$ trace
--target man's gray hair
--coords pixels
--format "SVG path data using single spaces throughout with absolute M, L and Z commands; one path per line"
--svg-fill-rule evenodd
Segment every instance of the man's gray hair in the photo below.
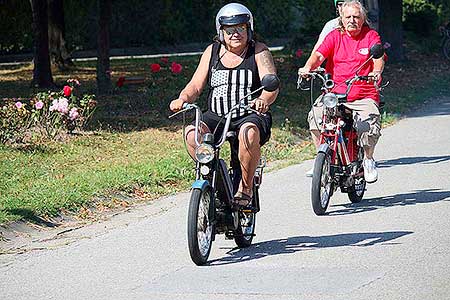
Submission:
M 371 24 L 368 18 L 368 13 L 366 9 L 362 3 L 358 0 L 345 0 L 342 5 L 341 8 L 341 12 L 343 12 L 344 8 L 349 7 L 354 7 L 358 8 L 362 17 L 364 21 L 364 24 L 366 24 L 371 27 Z M 339 27 L 343 29 L 342 17 L 342 13 L 339 18 Z

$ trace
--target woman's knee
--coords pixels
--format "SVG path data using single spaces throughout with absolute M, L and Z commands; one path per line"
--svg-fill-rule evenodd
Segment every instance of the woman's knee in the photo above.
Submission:
M 239 137 L 238 137 L 241 144 L 248 146 L 252 146 L 257 145 L 259 146 L 260 138 L 260 133 L 258 128 L 255 124 L 251 123 L 246 123 L 241 126 L 241 127 L 239 131 Z

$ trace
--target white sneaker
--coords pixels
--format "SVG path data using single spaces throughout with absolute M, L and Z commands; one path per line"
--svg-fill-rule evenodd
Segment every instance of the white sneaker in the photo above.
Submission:
M 314 167 L 314 165 L 312 168 L 305 173 L 306 177 L 313 177 Z
M 364 178 L 367 183 L 372 183 L 376 182 L 378 178 L 378 174 L 375 162 L 373 159 L 364 159 L 363 162 L 364 174 Z

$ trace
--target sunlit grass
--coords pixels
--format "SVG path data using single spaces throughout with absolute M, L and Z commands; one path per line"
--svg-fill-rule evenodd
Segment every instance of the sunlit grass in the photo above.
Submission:
M 140 76 L 146 79 L 144 84 L 115 88 L 112 94 L 98 98 L 99 105 L 89 134 L 73 136 L 66 142 L 48 142 L 34 146 L 24 145 L 20 147 L 0 146 L 0 224 L 21 219 L 33 220 L 35 216 L 55 216 L 63 211 L 76 213 L 85 208 L 96 206 L 99 200 L 120 193 L 145 201 L 188 188 L 193 178 L 193 163 L 186 153 L 182 140 L 181 127 L 182 123 L 180 118 L 173 121 L 168 120 L 168 104 L 188 81 L 198 61 L 198 57 L 185 57 L 175 59 L 183 65 L 183 73 L 178 75 L 171 74 L 167 66 L 160 73 L 151 74 L 149 64 L 158 60 L 140 59 L 111 62 L 113 85 L 120 76 Z M 275 59 L 282 83 L 280 95 L 272 108 L 274 123 L 271 140 L 261 150 L 268 160 L 268 169 L 278 168 L 307 159 L 313 158 L 315 152 L 309 141 L 309 134 L 306 128 L 306 117 L 310 107 L 309 93 L 296 90 L 296 69 L 304 62 L 284 53 L 276 53 Z M 383 116 L 384 125 L 393 124 L 400 114 L 406 112 L 430 97 L 448 93 L 450 88 L 448 64 L 443 63 L 432 66 L 420 57 L 410 63 L 388 66 L 384 77 L 392 82 L 385 92 L 386 105 Z M 29 86 L 32 69 L 30 65 L 0 69 L 0 98 L 27 97 L 34 92 Z M 81 92 L 95 92 L 95 80 L 96 74 L 94 62 L 83 62 L 67 72 L 54 70 L 54 81 L 61 86 L 68 78 L 77 78 L 82 82 Z M 204 105 L 204 97 L 198 101 Z

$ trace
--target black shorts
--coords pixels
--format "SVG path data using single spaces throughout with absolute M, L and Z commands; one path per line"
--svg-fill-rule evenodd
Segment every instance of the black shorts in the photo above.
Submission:
M 255 113 L 252 113 L 246 116 L 236 119 L 232 119 L 230 124 L 229 131 L 238 131 L 241 126 L 245 123 L 249 122 L 255 124 L 259 130 L 260 134 L 260 146 L 264 145 L 269 139 L 271 135 L 272 119 L 272 115 L 268 112 L 263 115 L 259 115 Z M 223 129 L 225 122 L 225 118 L 221 120 L 221 117 L 214 113 L 209 110 L 203 113 L 203 121 L 214 134 L 215 142 L 219 141 L 223 133 Z M 219 120 L 220 122 L 219 126 L 218 126 Z

